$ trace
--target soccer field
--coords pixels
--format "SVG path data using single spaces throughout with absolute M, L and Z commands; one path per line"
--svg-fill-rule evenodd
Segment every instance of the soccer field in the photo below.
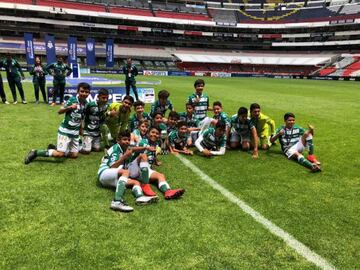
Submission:
M 113 191 L 101 187 L 97 182 L 97 171 L 103 153 L 92 153 L 88 156 L 81 155 L 77 160 L 38 159 L 29 165 L 24 165 L 23 160 L 30 149 L 44 149 L 50 143 L 56 143 L 57 129 L 64 116 L 56 113 L 59 108 L 34 104 L 33 84 L 24 83 L 25 93 L 29 104 L 0 105 L 1 190 L 0 194 L 0 269 L 232 269 L 318 269 L 315 265 L 299 254 L 282 239 L 271 233 L 267 227 L 259 223 L 225 195 L 204 181 L 205 177 L 185 166 L 177 157 L 170 155 L 160 157 L 163 164 L 157 169 L 167 175 L 168 181 L 173 188 L 185 188 L 186 192 L 180 200 L 165 201 L 159 191 L 159 203 L 147 206 L 135 206 L 135 211 L 127 214 L 111 211 L 108 206 L 113 197 Z M 297 123 L 306 128 L 308 122 L 315 126 L 315 153 L 322 163 L 322 172 L 313 174 L 295 162 L 288 161 L 283 155 L 278 144 L 266 152 L 260 151 L 258 160 L 252 159 L 251 154 L 239 151 L 227 151 L 225 156 L 208 159 L 198 155 L 185 158 L 201 172 L 283 230 L 338 269 L 360 269 L 360 188 L 359 128 L 360 122 L 360 86 L 358 82 L 230 78 L 204 78 L 206 82 L 204 93 L 208 94 L 211 102 L 219 100 L 223 103 L 224 111 L 229 115 L 235 114 L 240 106 L 249 107 L 250 103 L 257 102 L 262 106 L 262 111 L 273 118 L 278 126 L 283 123 L 283 114 L 290 111 L 296 115 Z M 139 77 L 138 81 L 161 80 L 161 84 L 154 86 L 156 91 L 166 89 L 171 93 L 170 98 L 178 112 L 184 111 L 187 98 L 193 91 L 194 77 Z M 129 189 L 124 197 L 134 207 L 134 200 Z M 13 101 L 7 84 L 5 84 L 8 101 Z

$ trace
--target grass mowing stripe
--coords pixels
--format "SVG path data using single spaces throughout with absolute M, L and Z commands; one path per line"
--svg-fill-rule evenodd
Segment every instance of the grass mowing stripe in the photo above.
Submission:
M 277 236 L 284 240 L 287 245 L 293 248 L 296 252 L 302 256 L 308 261 L 325 270 L 336 269 L 336 268 L 319 255 L 297 240 L 291 235 L 276 225 L 256 211 L 243 201 L 241 200 L 206 174 L 200 170 L 200 169 L 187 159 L 180 155 L 175 156 L 187 167 L 200 177 L 204 181 L 216 190 L 223 194 L 228 200 L 234 203 L 240 207 L 244 212 L 248 214 L 272 233 Z

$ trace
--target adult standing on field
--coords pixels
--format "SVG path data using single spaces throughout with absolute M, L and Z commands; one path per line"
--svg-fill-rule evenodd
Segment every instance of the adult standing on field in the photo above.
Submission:
M 4 90 L 2 76 L 0 72 L 0 95 L 1 99 L 4 104 L 9 104 L 9 103 L 6 98 L 6 95 Z M 4 67 L 3 66 L 3 62 L 1 60 L 0 62 L 0 68 Z
M 27 104 L 25 97 L 24 92 L 21 81 L 25 79 L 25 77 L 21 67 L 17 60 L 13 59 L 11 54 L 7 54 L 7 58 L 2 62 L 2 66 L 5 68 L 8 82 L 13 98 L 13 104 L 17 104 L 17 101 L 16 86 L 22 99 L 22 104 Z
M 50 64 L 46 67 L 46 71 L 53 76 L 53 99 L 51 105 L 51 106 L 55 106 L 56 104 L 56 99 L 59 92 L 60 95 L 60 101 L 61 105 L 64 105 L 64 94 L 66 82 L 66 77 L 67 77 L 72 73 L 72 69 L 65 63 L 64 62 L 64 58 L 61 56 L 57 56 L 57 62 Z
M 31 70 L 29 71 L 30 75 L 33 75 L 33 82 L 35 94 L 35 103 L 38 104 L 39 102 L 39 88 L 41 91 L 44 103 L 47 103 L 46 90 L 45 92 L 46 77 L 45 77 L 48 73 L 47 74 L 46 67 L 41 63 L 41 59 L 40 57 L 36 57 L 35 59 L 35 63 Z
M 135 78 L 138 74 L 138 71 L 135 65 L 132 64 L 132 59 L 130 58 L 127 59 L 127 63 L 122 69 L 125 76 L 126 96 L 130 95 L 130 87 L 131 87 L 136 99 L 136 101 L 139 101 L 138 94 L 136 86 L 136 82 Z

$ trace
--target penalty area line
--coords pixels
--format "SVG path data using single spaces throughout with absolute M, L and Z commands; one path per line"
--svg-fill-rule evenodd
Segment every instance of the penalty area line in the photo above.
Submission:
M 336 269 L 333 265 L 328 262 L 322 257 L 300 242 L 291 235 L 263 216 L 258 212 L 249 206 L 248 204 L 237 197 L 206 174 L 186 158 L 178 154 L 176 157 L 187 167 L 201 178 L 205 182 L 213 188 L 218 191 L 225 197 L 230 201 L 235 204 L 239 207 L 247 214 L 273 234 L 280 238 L 289 246 L 308 261 L 314 264 L 320 268 L 326 270 L 332 270 Z

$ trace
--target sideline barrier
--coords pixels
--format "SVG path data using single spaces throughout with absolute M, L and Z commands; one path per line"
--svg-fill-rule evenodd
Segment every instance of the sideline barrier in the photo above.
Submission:
M 123 97 L 126 93 L 125 87 L 112 87 L 92 86 L 90 92 L 88 99 L 88 101 L 92 101 L 96 100 L 98 91 L 102 88 L 108 89 L 109 93 L 109 103 L 116 102 L 121 102 Z M 140 100 L 146 103 L 153 103 L 155 100 L 155 93 L 154 88 L 150 88 L 138 87 L 137 89 Z M 65 87 L 64 98 L 65 101 L 72 97 L 77 95 L 77 86 L 71 86 L 69 87 Z M 48 85 L 47 89 L 49 104 L 52 100 L 53 87 Z M 131 95 L 135 98 L 134 96 L 131 90 Z M 59 98 L 57 98 L 57 103 L 59 103 Z

